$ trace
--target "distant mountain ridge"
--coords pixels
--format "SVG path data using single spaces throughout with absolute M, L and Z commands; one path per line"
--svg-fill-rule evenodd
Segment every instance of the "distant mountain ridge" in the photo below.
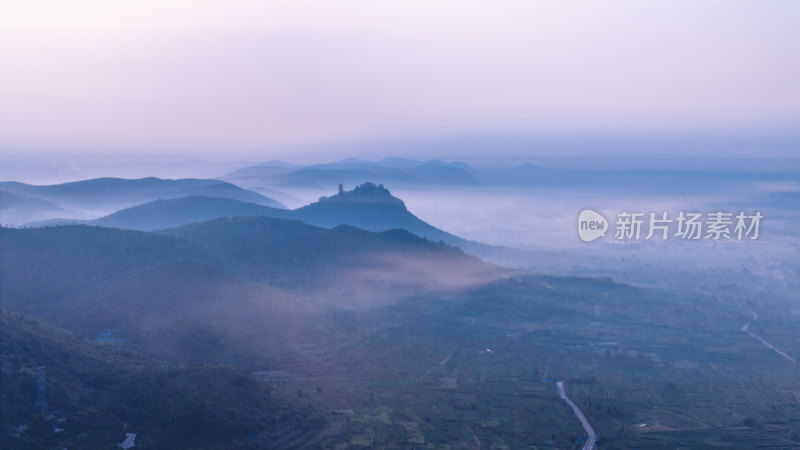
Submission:
M 161 199 L 124 209 L 111 214 L 89 222 L 89 224 L 115 228 L 130 229 L 144 231 L 177 227 L 192 223 L 203 222 L 223 217 L 249 216 L 290 217 L 291 212 L 286 210 L 227 198 L 196 196 L 189 196 L 175 199 Z
M 389 158 L 378 161 L 370 161 L 351 158 L 340 161 L 304 166 L 292 166 L 278 162 L 271 162 L 238 170 L 225 175 L 220 178 L 245 186 L 274 186 L 278 188 L 323 190 L 335 187 L 338 183 L 357 184 L 369 180 L 379 183 L 391 184 L 395 186 L 438 186 L 447 185 L 468 186 L 480 184 L 464 163 L 448 163 L 440 160 L 418 161 L 399 158 Z
M 39 186 L 15 182 L 0 182 L 0 190 L 21 194 L 55 203 L 63 207 L 86 209 L 99 209 L 120 205 L 128 206 L 152 200 L 182 197 L 193 195 L 202 195 L 234 199 L 274 207 L 283 207 L 277 202 L 262 195 L 221 180 L 203 179 L 164 179 L 149 177 L 138 179 L 110 178 L 99 178 L 59 184 Z
M 632 189 L 655 191 L 690 192 L 696 189 L 717 189 L 722 186 L 737 187 L 757 181 L 795 181 L 797 177 L 796 165 L 786 164 L 786 171 L 776 170 L 766 171 L 758 169 L 750 170 L 737 166 L 727 168 L 721 164 L 719 169 L 694 169 L 689 161 L 685 169 L 652 164 L 647 168 L 634 168 L 612 169 L 605 167 L 582 166 L 569 168 L 525 163 L 502 167 L 486 166 L 474 167 L 459 161 L 448 162 L 437 159 L 424 161 L 402 158 L 387 158 L 375 161 L 350 158 L 328 163 L 299 166 L 273 161 L 237 170 L 219 177 L 247 188 L 264 187 L 292 190 L 324 190 L 334 188 L 337 183 L 356 184 L 368 180 L 401 188 L 428 189 L 440 187 L 465 188 L 480 186 L 512 186 L 530 188 L 552 187 L 557 188 L 573 188 Z
M 344 190 L 333 195 L 321 197 L 318 201 L 293 210 L 283 210 L 227 199 L 218 199 L 202 197 L 188 197 L 166 200 L 160 200 L 132 207 L 93 221 L 83 222 L 87 224 L 143 231 L 162 230 L 222 218 L 261 216 L 299 220 L 306 224 L 331 229 L 341 225 L 347 225 L 374 232 L 402 229 L 414 235 L 436 242 L 441 241 L 487 261 L 507 267 L 519 267 L 523 261 L 527 264 L 536 259 L 545 260 L 553 256 L 532 255 L 521 250 L 484 244 L 459 237 L 428 224 L 409 211 L 402 200 L 395 197 L 382 184 L 364 183 L 349 191 Z M 49 225 L 60 225 L 56 222 Z
M 195 196 L 166 200 L 157 200 L 125 209 L 86 223 L 101 226 L 147 231 L 177 227 L 224 217 L 249 216 L 263 216 L 299 220 L 307 224 L 327 228 L 333 228 L 339 225 L 349 225 L 368 231 L 379 232 L 394 229 L 403 229 L 415 235 L 435 241 L 441 240 L 450 245 L 463 246 L 467 241 L 437 228 L 419 219 L 408 210 L 403 201 L 391 195 L 390 191 L 380 184 L 364 183 L 349 191 L 344 190 L 332 196 L 321 197 L 318 201 L 294 210 L 285 210 L 229 199 Z
M 330 196 L 323 196 L 318 201 L 293 210 L 279 209 L 232 199 L 196 196 L 164 200 L 157 200 L 127 208 L 94 220 L 82 221 L 58 219 L 31 224 L 38 227 L 83 224 L 142 231 L 164 230 L 224 218 L 261 216 L 297 220 L 306 224 L 331 229 L 341 225 L 349 225 L 366 231 L 379 232 L 401 229 L 420 237 L 436 242 L 441 241 L 492 263 L 509 266 L 519 266 L 520 259 L 530 260 L 530 256 L 514 249 L 494 246 L 464 239 L 435 227 L 418 218 L 407 209 L 403 201 L 395 197 L 381 184 L 365 183 L 349 191 L 343 191 Z
M 47 220 L 56 217 L 81 216 L 79 212 L 63 208 L 54 202 L 45 199 L 32 196 L 24 193 L 0 189 L 0 223 L 12 223 L 17 224 Z M 16 186 L 10 185 L 12 189 Z

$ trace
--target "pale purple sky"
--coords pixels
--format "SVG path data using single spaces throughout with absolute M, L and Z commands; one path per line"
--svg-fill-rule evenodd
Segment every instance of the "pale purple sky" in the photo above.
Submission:
M 798 157 L 800 149 L 800 1 L 726 0 L 610 1 L 431 1 L 332 1 L 146 0 L 126 1 L 0 0 L 0 152 L 81 153 L 261 157 L 268 148 L 270 157 L 419 156 L 419 146 L 382 145 L 377 143 L 417 142 L 430 137 L 464 143 L 476 135 L 488 143 L 482 147 L 451 144 L 439 154 L 429 142 L 429 156 L 487 156 L 488 149 L 505 156 L 607 154 Z

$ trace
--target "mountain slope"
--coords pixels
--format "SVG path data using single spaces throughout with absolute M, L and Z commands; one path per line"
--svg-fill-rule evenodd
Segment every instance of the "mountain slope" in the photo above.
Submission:
M 448 244 L 457 246 L 467 241 L 436 228 L 426 223 L 409 212 L 402 201 L 394 196 L 382 185 L 376 185 L 372 183 L 366 183 L 356 187 L 353 191 L 342 192 L 330 197 L 323 197 L 319 201 L 297 209 L 293 211 L 293 217 L 313 225 L 329 228 L 342 224 L 350 225 L 370 231 L 383 231 L 391 229 L 400 228 L 422 237 L 436 241 L 441 240 Z
M 157 230 L 226 217 L 264 216 L 299 220 L 305 223 L 325 228 L 333 228 L 339 225 L 348 225 L 369 231 L 379 232 L 397 229 L 403 229 L 413 234 L 436 242 L 442 241 L 495 264 L 517 266 L 520 260 L 531 261 L 534 256 L 515 249 L 492 246 L 463 239 L 432 226 L 410 213 L 401 199 L 392 196 L 384 186 L 366 183 L 350 191 L 345 191 L 330 197 L 322 197 L 319 201 L 294 210 L 285 210 L 270 208 L 229 199 L 219 199 L 203 197 L 191 197 L 156 201 L 132 207 L 91 222 L 97 225 L 145 231 Z
M 341 224 L 354 226 L 361 229 L 378 232 L 394 229 L 403 229 L 415 235 L 434 241 L 441 241 L 448 245 L 454 246 L 470 254 L 492 263 L 508 267 L 520 267 L 521 261 L 528 265 L 533 261 L 551 258 L 541 254 L 512 248 L 489 245 L 474 241 L 467 240 L 439 229 L 418 218 L 407 209 L 403 201 L 393 196 L 384 186 L 371 183 L 364 183 L 353 190 L 342 192 L 330 197 L 322 197 L 319 201 L 291 211 L 291 216 L 306 223 L 327 228 L 331 228 Z
M 222 217 L 249 216 L 289 217 L 290 211 L 232 199 L 197 196 L 189 196 L 176 199 L 158 200 L 124 209 L 90 222 L 92 224 L 101 226 L 146 231 L 176 227 L 192 223 L 202 222 Z
M 4 307 L 30 314 L 89 338 L 106 329 L 120 327 L 129 346 L 149 356 L 187 363 L 214 362 L 237 360 L 266 365 L 290 333 L 301 331 L 308 317 L 337 303 L 356 301 L 377 305 L 403 293 L 466 287 L 497 276 L 499 269 L 449 246 L 423 239 L 402 230 L 374 233 L 345 226 L 329 230 L 290 220 L 265 217 L 241 217 L 221 219 L 153 233 L 78 225 L 33 229 L 0 229 L 0 295 Z M 320 291 L 329 292 L 323 296 L 311 293 Z
M 281 204 L 267 197 L 220 180 L 196 179 L 161 179 L 152 177 L 139 179 L 100 178 L 46 186 L 37 186 L 13 182 L 0 182 L 0 189 L 46 200 L 57 204 L 62 207 L 86 210 L 98 210 L 125 207 L 153 200 L 175 198 L 195 195 L 228 198 L 279 208 Z
M 0 190 L 0 223 L 5 223 L 20 224 L 49 219 L 55 217 L 71 215 L 76 215 L 81 216 L 77 212 L 64 209 L 54 202 L 22 193 L 9 190 Z
M 154 267 L 163 267 L 173 262 L 186 261 L 212 262 L 214 257 L 188 243 L 171 237 L 137 232 L 79 225 L 23 229 L 0 228 L 0 297 L 3 306 L 36 315 L 56 324 L 91 335 L 110 325 L 104 322 L 93 323 L 85 328 L 80 326 L 81 321 L 91 316 L 91 308 L 103 310 L 109 305 L 91 301 L 93 297 L 85 293 L 111 282 Z M 77 298 L 88 298 L 90 308 L 80 310 Z M 144 303 L 139 299 L 131 307 Z M 126 294 L 118 298 L 129 298 Z
M 56 210 L 60 209 L 58 205 L 50 201 L 11 191 L 0 190 L 0 210 L 11 209 L 31 208 L 50 209 Z
M 217 448 L 262 447 L 278 436 L 294 433 L 300 437 L 322 423 L 314 411 L 256 380 L 250 372 L 228 365 L 185 366 L 165 365 L 110 344 L 94 343 L 20 315 L 0 310 L 0 396 L 3 406 L 0 410 L 0 448 L 112 448 L 125 439 L 125 433 L 136 433 L 135 446 L 141 448 Z M 35 411 L 37 367 L 45 366 L 45 382 L 48 411 L 54 415 L 50 420 Z M 19 425 L 29 427 L 17 437 L 12 436 Z
M 365 183 L 350 191 L 344 191 L 330 197 L 322 197 L 319 201 L 294 210 L 285 210 L 229 199 L 203 197 L 197 196 L 166 200 L 159 200 L 131 207 L 90 222 L 94 225 L 148 231 L 186 225 L 224 217 L 249 216 L 262 216 L 300 220 L 308 224 L 326 228 L 333 228 L 339 225 L 350 225 L 364 230 L 377 232 L 395 229 L 403 229 L 415 235 L 435 241 L 441 240 L 451 245 L 465 245 L 467 241 L 431 226 L 408 211 L 404 203 L 381 185 Z
M 188 225 L 162 232 L 167 235 L 179 238 L 198 245 L 206 251 L 217 256 L 235 272 L 258 278 L 266 277 L 276 279 L 293 276 L 298 273 L 312 274 L 316 277 L 336 276 L 337 269 L 345 270 L 369 266 L 375 262 L 373 255 L 393 255 L 399 263 L 403 257 L 416 259 L 443 260 L 450 269 L 458 267 L 466 271 L 488 269 L 487 265 L 453 247 L 421 238 L 403 229 L 393 229 L 375 233 L 350 226 L 340 225 L 327 229 L 297 221 L 266 217 L 235 217 Z

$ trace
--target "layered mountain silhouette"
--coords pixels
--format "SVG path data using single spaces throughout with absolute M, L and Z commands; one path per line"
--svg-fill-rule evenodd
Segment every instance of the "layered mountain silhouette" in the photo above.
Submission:
M 41 198 L 31 196 L 23 193 L 6 190 L 0 190 L 0 220 L 4 223 L 21 223 L 46 220 L 55 217 L 66 217 L 79 215 L 78 212 L 66 209 L 51 201 Z
M 220 180 L 195 179 L 161 179 L 152 177 L 139 179 L 101 178 L 44 186 L 38 186 L 15 182 L 0 182 L 0 190 L 4 193 L 0 200 L 0 213 L 5 213 L 9 206 L 19 208 L 20 203 L 29 208 L 55 210 L 73 210 L 86 212 L 114 210 L 158 199 L 167 199 L 191 196 L 202 196 L 233 199 L 276 208 L 284 207 L 279 202 L 260 194 Z M 85 219 L 86 216 L 64 215 L 72 219 Z M 41 218 L 34 218 L 27 221 L 42 220 Z
M 113 326 L 124 326 L 133 347 L 155 357 L 194 363 L 220 361 L 229 356 L 243 335 L 227 325 L 228 321 L 251 324 L 251 329 L 268 329 L 278 340 L 286 325 L 276 314 L 274 303 L 287 296 L 274 290 L 279 288 L 292 291 L 329 286 L 348 287 L 373 284 L 405 286 L 410 290 L 426 284 L 432 287 L 467 283 L 496 273 L 499 269 L 446 244 L 432 242 L 400 229 L 375 233 L 348 226 L 325 229 L 293 220 L 265 217 L 239 217 L 218 219 L 154 233 L 79 225 L 22 229 L 0 228 L 0 278 L 4 306 L 29 314 L 88 337 Z M 197 328 L 210 321 L 220 327 Z M 378 268 L 383 275 L 368 275 Z
M 428 224 L 412 214 L 401 200 L 391 195 L 390 191 L 380 184 L 365 183 L 349 191 L 342 191 L 332 196 L 321 198 L 316 202 L 294 210 L 284 210 L 230 199 L 203 197 L 189 197 L 167 200 L 159 200 L 128 208 L 87 223 L 95 225 L 146 231 L 169 228 L 224 217 L 247 216 L 264 216 L 299 220 L 307 224 L 330 228 L 340 225 L 350 225 L 364 230 L 377 232 L 395 229 L 403 229 L 418 236 L 435 241 L 442 241 L 454 246 L 464 245 L 467 241 Z
M 190 196 L 174 199 L 165 200 L 161 199 L 121 210 L 104 217 L 88 222 L 88 223 L 105 227 L 119 228 L 146 231 L 176 227 L 192 223 L 203 222 L 223 217 L 248 216 L 265 216 L 287 218 L 291 216 L 291 211 L 227 198 L 199 196 Z
M 536 258 L 526 252 L 514 249 L 489 245 L 467 240 L 439 229 L 418 218 L 406 208 L 405 204 L 381 184 L 365 183 L 349 191 L 341 191 L 334 195 L 322 197 L 316 202 L 293 210 L 286 210 L 227 198 L 195 196 L 153 201 L 127 208 L 94 220 L 82 221 L 57 219 L 31 224 L 36 227 L 83 224 L 142 231 L 162 230 L 221 218 L 261 216 L 294 220 L 329 229 L 342 225 L 348 225 L 364 230 L 378 232 L 401 229 L 420 237 L 436 242 L 440 241 L 491 262 L 505 266 L 524 267 Z
M 43 199 L 10 190 L 0 190 L 0 208 L 5 209 L 32 208 L 37 208 L 51 210 L 57 210 L 61 209 L 56 203 Z
M 185 261 L 210 267 L 222 274 L 270 279 L 282 271 L 325 269 L 357 255 L 385 253 L 426 256 L 436 255 L 450 259 L 449 265 L 461 261 L 481 267 L 483 263 L 453 247 L 419 237 L 404 230 L 397 229 L 376 233 L 345 225 L 327 229 L 292 220 L 260 216 L 225 218 L 191 224 L 154 233 L 80 225 L 20 229 L 0 228 L 0 260 L 4 300 L 18 299 L 21 307 L 26 308 L 26 302 L 35 298 L 47 298 L 54 286 L 60 292 L 75 292 L 96 281 L 105 282 L 147 269 Z M 50 284 L 39 283 L 32 286 L 24 281 L 46 275 Z M 42 307 L 57 306 L 51 303 Z
M 544 187 L 557 188 L 620 190 L 632 189 L 662 192 L 693 192 L 697 189 L 715 189 L 744 186 L 755 181 L 793 181 L 797 178 L 795 171 L 759 171 L 721 165 L 713 169 L 679 169 L 667 167 L 612 169 L 592 166 L 588 163 L 581 168 L 548 167 L 527 163 L 505 167 L 474 167 L 459 161 L 447 162 L 440 160 L 423 161 L 401 158 L 388 158 L 376 161 L 370 161 L 352 158 L 329 163 L 300 166 L 273 161 L 237 170 L 220 177 L 226 180 L 251 189 L 269 187 L 280 190 L 310 190 L 319 191 L 334 188 L 338 182 L 350 185 L 368 180 L 401 188 L 432 189 L 446 186 L 452 188 L 466 188 L 478 186 L 515 186 L 535 189 Z
M 646 170 L 598 170 L 547 168 L 530 164 L 501 168 L 475 168 L 460 162 L 445 162 L 440 160 L 420 161 L 398 158 L 389 158 L 377 161 L 350 159 L 324 164 L 300 166 L 274 161 L 238 170 L 223 177 L 227 181 L 204 179 L 181 179 L 173 180 L 153 178 L 134 179 L 102 178 L 45 186 L 37 186 L 15 182 L 0 182 L 0 223 L 44 225 L 54 225 L 95 219 L 99 215 L 157 200 L 170 200 L 192 197 L 227 199 L 278 209 L 285 207 L 273 198 L 279 198 L 293 205 L 303 204 L 302 197 L 308 198 L 310 189 L 315 195 L 334 189 L 340 183 L 351 185 L 369 180 L 379 184 L 422 189 L 434 189 L 444 186 L 463 188 L 485 185 L 512 185 L 534 189 L 542 187 L 616 189 L 629 189 L 683 192 L 704 188 L 725 189 L 764 179 L 764 174 L 759 172 Z M 460 241 L 424 226 L 398 210 L 394 217 L 400 221 L 390 225 L 381 222 L 385 218 L 371 217 L 346 205 L 348 199 L 336 198 L 338 205 L 320 203 L 302 208 L 292 215 L 235 204 L 202 205 L 210 201 L 194 200 L 192 204 L 166 203 L 150 206 L 155 209 L 183 208 L 183 212 L 176 211 L 172 220 L 153 219 L 152 223 L 142 220 L 125 224 L 130 219 L 117 217 L 96 221 L 99 225 L 146 229 L 164 228 L 216 217 L 240 215 L 265 215 L 277 217 L 291 217 L 328 227 L 341 223 L 346 223 L 372 230 L 402 227 L 422 236 L 455 244 Z M 767 178 L 775 180 L 793 180 L 794 173 L 773 172 Z M 344 222 L 337 216 L 343 208 L 350 209 Z M 335 219 L 319 216 L 323 210 Z M 389 216 L 387 201 L 382 216 Z M 196 217 L 192 218 L 189 209 L 196 211 Z
M 161 232 L 193 243 L 218 258 L 221 263 L 235 273 L 245 273 L 258 278 L 265 275 L 284 277 L 301 270 L 323 275 L 331 267 L 353 268 L 368 267 L 373 261 L 370 256 L 391 254 L 398 258 L 438 259 L 444 261 L 451 267 L 460 267 L 466 271 L 487 268 L 482 261 L 461 252 L 458 248 L 425 239 L 406 230 L 395 228 L 379 232 L 373 232 L 347 225 L 338 225 L 330 229 L 319 227 L 298 221 L 263 217 L 235 217 L 188 225 Z

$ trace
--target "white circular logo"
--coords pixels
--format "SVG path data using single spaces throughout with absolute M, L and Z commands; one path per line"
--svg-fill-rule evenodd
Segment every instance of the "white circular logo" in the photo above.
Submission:
M 581 240 L 585 242 L 590 242 L 602 237 L 604 237 L 608 229 L 608 221 L 599 213 L 590 209 L 583 209 L 578 216 L 578 234 Z

